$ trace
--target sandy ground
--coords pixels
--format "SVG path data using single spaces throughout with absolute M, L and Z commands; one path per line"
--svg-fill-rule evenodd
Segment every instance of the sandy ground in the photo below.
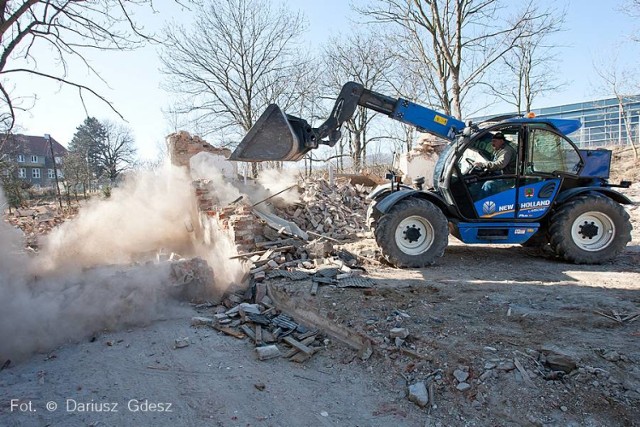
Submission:
M 224 336 L 210 329 L 198 329 L 188 326 L 193 309 L 187 307 L 183 316 L 126 331 L 106 333 L 91 341 L 66 345 L 47 355 L 38 355 L 0 372 L 0 425 L 66 426 L 143 425 L 297 426 L 302 425 L 379 426 L 467 425 L 614 426 L 640 425 L 640 322 L 620 323 L 594 312 L 629 314 L 640 310 L 640 249 L 635 243 L 614 263 L 602 266 L 577 266 L 550 260 L 521 247 L 470 247 L 452 242 L 441 262 L 427 269 L 413 271 L 371 266 L 367 275 L 375 281 L 369 290 L 322 286 L 316 296 L 309 295 L 310 281 L 270 283 L 286 291 L 292 300 L 332 321 L 370 337 L 375 343 L 373 357 L 363 362 L 354 351 L 334 341 L 304 365 L 281 360 L 257 361 L 251 342 Z M 570 356 L 579 368 L 562 378 L 544 378 L 552 372 L 539 363 L 540 351 L 550 348 Z M 407 400 L 407 385 L 418 381 L 434 382 L 434 405 L 421 408 Z M 401 346 L 424 358 L 398 352 L 388 334 L 392 327 L 406 327 L 411 334 Z M 170 412 L 135 411 L 132 401 L 171 404 Z M 117 403 L 117 412 L 79 411 L 77 403 Z M 468 371 L 470 390 L 458 391 L 453 374 L 456 369 Z M 508 364 L 517 359 L 531 376 L 531 384 L 524 381 L 519 371 Z M 189 348 L 173 349 L 174 339 L 187 336 L 192 340 Z M 51 412 L 44 407 L 51 400 L 59 407 Z M 30 404 L 33 410 L 21 411 L 19 404 Z
M 390 400 L 405 401 L 402 390 L 379 390 L 375 384 L 375 378 L 364 364 L 346 364 L 330 351 L 303 364 L 297 364 L 281 359 L 258 361 L 250 342 L 221 335 L 214 331 L 189 327 L 189 316 L 157 322 L 147 327 L 101 335 L 92 342 L 86 341 L 58 349 L 48 355 L 38 355 L 23 363 L 0 372 L 0 389 L 3 401 L 0 407 L 0 426 L 183 426 L 213 425 L 222 426 L 387 425 L 394 422 L 394 415 L 389 413 L 376 414 L 377 408 Z M 185 348 L 173 349 L 174 339 L 189 336 L 191 344 Z M 415 413 L 412 420 L 407 419 L 400 425 L 416 425 L 421 414 Z M 58 409 L 48 411 L 51 407 L 53 401 Z
M 189 327 L 195 309 L 185 305 L 182 315 L 127 330 L 109 332 L 60 347 L 48 354 L 38 354 L 0 371 L 0 426 L 216 425 L 229 426 L 624 426 L 640 425 L 640 318 L 630 316 L 640 312 L 640 213 L 635 205 L 629 207 L 634 226 L 633 240 L 621 257 L 606 265 L 578 266 L 557 261 L 534 250 L 517 246 L 466 246 L 452 239 L 443 259 L 428 269 L 401 270 L 374 263 L 363 265 L 372 284 L 368 289 L 321 286 L 316 296 L 310 294 L 311 281 L 269 281 L 299 306 L 366 337 L 373 343 L 373 356 L 363 361 L 355 351 L 333 340 L 310 360 L 300 365 L 280 359 L 258 361 L 250 340 L 237 340 L 206 328 Z M 423 408 L 407 400 L 407 386 L 421 381 L 432 389 L 432 401 Z M 565 374 L 547 363 L 553 355 L 561 355 L 576 366 Z M 354 252 L 375 247 L 370 238 L 346 246 Z M 401 341 L 390 338 L 391 328 L 406 328 L 409 335 Z M 189 337 L 191 344 L 185 348 L 173 348 L 175 338 Z M 640 200 L 638 183 L 626 193 L 635 200 Z M 48 411 L 46 402 L 55 402 L 57 409 Z

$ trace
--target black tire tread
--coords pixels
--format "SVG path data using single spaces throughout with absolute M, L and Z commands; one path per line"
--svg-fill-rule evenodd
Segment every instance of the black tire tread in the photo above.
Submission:
M 629 215 L 621 205 L 606 196 L 591 194 L 577 196 L 567 201 L 558 208 L 552 215 L 549 228 L 550 244 L 553 251 L 562 259 L 577 264 L 598 264 L 609 261 L 622 252 L 631 240 L 631 233 L 632 227 Z M 579 248 L 572 240 L 570 231 L 577 213 L 598 210 L 608 210 L 608 214 L 616 224 L 616 235 L 613 242 L 607 247 L 597 252 L 588 252 Z
M 409 198 L 400 201 L 387 213 L 379 218 L 374 231 L 374 235 L 385 259 L 394 266 L 402 268 L 420 268 L 431 265 L 443 255 L 448 243 L 448 222 L 445 216 L 439 208 L 427 200 L 415 198 Z M 395 228 L 401 219 L 416 210 L 426 210 L 428 215 L 432 216 L 434 220 L 429 219 L 435 231 L 435 239 L 432 246 L 424 253 L 418 256 L 408 255 L 401 251 L 395 243 Z

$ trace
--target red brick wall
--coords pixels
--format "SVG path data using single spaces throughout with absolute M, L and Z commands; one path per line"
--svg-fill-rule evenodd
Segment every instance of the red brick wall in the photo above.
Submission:
M 219 155 L 222 155 L 227 158 L 231 155 L 231 150 L 224 148 L 218 148 L 211 145 L 204 140 L 197 136 L 191 136 L 187 131 L 181 131 L 176 133 L 170 134 L 167 138 L 167 144 L 172 164 L 179 166 L 189 166 L 189 161 L 191 157 L 203 151 Z
M 196 198 L 196 206 L 205 243 L 210 244 L 215 237 L 213 235 L 215 226 L 221 230 L 228 233 L 239 252 L 249 252 L 255 250 L 256 239 L 263 240 L 262 233 L 262 223 L 251 213 L 251 207 L 240 203 L 224 207 L 218 206 L 214 188 L 209 180 L 194 180 L 193 187 Z M 203 151 L 224 156 L 228 158 L 231 153 L 229 149 L 216 148 L 197 136 L 192 136 L 186 132 L 182 131 L 168 136 L 167 141 L 172 164 L 189 167 L 191 157 Z M 215 225 L 212 229 L 211 220 Z
M 201 224 L 206 233 L 214 232 L 206 224 L 207 221 L 214 221 L 218 228 L 224 232 L 228 232 L 230 237 L 234 241 L 239 252 L 249 252 L 255 250 L 255 245 L 256 241 L 263 240 L 262 233 L 262 224 L 253 214 L 250 206 L 242 204 L 234 204 L 230 206 L 223 207 L 217 206 L 211 193 L 212 189 L 209 181 L 203 180 L 198 180 L 193 182 Z M 210 242 L 213 235 L 205 236 L 205 242 Z

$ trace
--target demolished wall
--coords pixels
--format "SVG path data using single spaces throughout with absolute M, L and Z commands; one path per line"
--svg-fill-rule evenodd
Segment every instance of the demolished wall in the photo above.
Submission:
M 215 147 L 196 135 L 192 136 L 187 131 L 181 131 L 167 135 L 167 142 L 171 163 L 177 166 L 189 166 L 190 159 L 196 154 L 203 152 L 207 152 L 217 156 L 221 156 L 227 159 L 232 152 L 228 149 Z
M 425 177 L 425 188 L 433 187 L 433 177 L 435 166 L 441 152 L 446 146 L 446 141 L 429 134 L 424 134 L 419 137 L 415 148 L 408 153 L 404 153 L 399 156 L 397 168 L 402 171 L 403 177 L 403 183 L 410 185 L 414 179 L 421 177 Z
M 202 177 L 204 171 L 197 171 L 194 161 L 206 153 L 206 164 L 212 168 L 211 173 L 220 172 L 225 180 L 231 181 L 237 179 L 237 166 L 235 162 L 228 161 L 231 151 L 225 148 L 216 148 L 197 136 L 192 136 L 187 132 L 181 131 L 167 136 L 167 143 L 172 163 L 179 166 L 184 166 L 188 168 L 193 181 L 193 185 L 196 201 L 196 207 L 202 242 L 206 245 L 213 245 L 214 236 L 219 235 L 217 231 L 223 231 L 235 245 L 237 251 L 251 251 L 255 247 L 256 237 L 261 235 L 262 226 L 252 214 L 250 207 L 226 202 L 220 198 L 220 183 Z

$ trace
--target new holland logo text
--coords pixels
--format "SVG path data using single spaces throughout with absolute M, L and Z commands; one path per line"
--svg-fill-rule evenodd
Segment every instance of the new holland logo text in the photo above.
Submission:
M 520 208 L 521 210 L 541 207 L 545 207 L 549 206 L 551 202 L 548 200 L 538 200 L 540 201 L 524 202 L 520 204 Z
M 509 204 L 497 206 L 491 201 L 484 202 L 482 207 L 483 217 L 491 217 L 507 213 L 514 212 L 515 208 L 515 204 Z M 537 212 L 543 211 L 551 205 L 550 200 L 537 200 L 539 201 L 524 202 L 520 203 L 519 208 L 520 211 Z M 519 214 L 520 217 L 530 217 L 523 214 Z
M 491 214 L 495 212 L 496 208 L 496 206 L 494 202 L 492 201 L 487 201 L 483 203 L 483 213 L 486 214 Z
M 520 210 L 527 210 L 544 207 L 548 207 L 550 204 L 550 200 L 539 200 L 541 201 L 525 202 L 520 203 Z M 509 212 L 514 210 L 514 204 L 508 204 L 506 205 L 502 205 L 497 208 L 497 212 Z M 486 204 L 489 202 L 485 202 L 485 204 L 483 207 L 483 212 L 487 213 L 491 213 L 496 212 L 495 205 L 493 211 L 489 212 L 485 210 Z

